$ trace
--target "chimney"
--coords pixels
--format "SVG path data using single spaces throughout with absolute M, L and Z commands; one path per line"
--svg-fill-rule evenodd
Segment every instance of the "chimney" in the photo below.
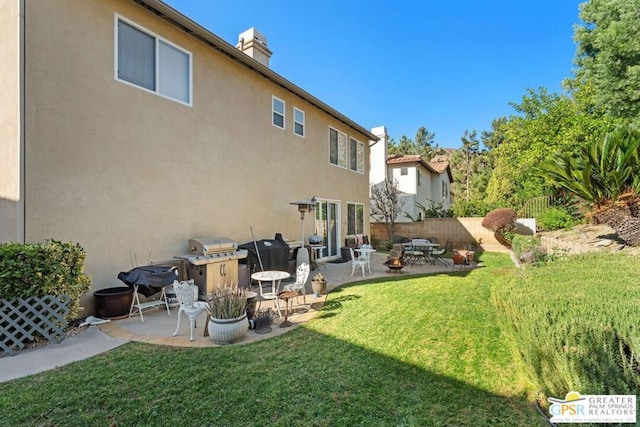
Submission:
M 374 185 L 384 181 L 387 177 L 387 167 L 388 147 L 387 147 L 389 138 L 386 127 L 381 126 L 371 129 L 371 133 L 380 138 L 379 141 L 374 144 L 370 140 L 370 169 L 369 176 L 370 184 Z
M 236 47 L 243 52 L 269 68 L 269 59 L 272 53 L 267 46 L 267 40 L 265 36 L 253 27 L 239 34 L 239 39 Z

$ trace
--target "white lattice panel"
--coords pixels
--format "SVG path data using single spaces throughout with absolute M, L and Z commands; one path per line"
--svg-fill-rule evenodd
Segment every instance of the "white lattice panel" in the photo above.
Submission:
M 31 297 L 26 299 L 20 298 L 13 300 L 0 299 L 0 357 L 6 356 L 24 348 L 26 344 L 32 341 L 38 336 L 42 336 L 51 342 L 60 343 L 66 336 L 64 330 L 67 325 L 66 316 L 69 312 L 70 298 L 65 294 L 57 296 Z

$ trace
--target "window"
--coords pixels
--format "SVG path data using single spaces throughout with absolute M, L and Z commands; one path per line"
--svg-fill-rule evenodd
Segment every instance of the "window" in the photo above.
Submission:
M 305 135 L 305 115 L 304 111 L 294 107 L 294 133 L 299 136 L 304 137 Z
M 347 203 L 347 235 L 360 234 L 364 234 L 364 204 L 360 203 Z
M 421 174 L 419 170 L 416 170 L 416 185 L 419 187 L 421 185 L 420 178 Z
M 360 173 L 364 173 L 364 144 L 350 137 L 350 169 Z
M 116 27 L 116 48 L 117 46 L 115 69 L 116 79 L 186 104 L 191 106 L 192 96 L 192 58 L 190 53 L 138 27 L 117 18 Z
M 330 127 L 329 132 L 329 152 L 330 164 L 332 164 L 343 168 L 347 168 L 347 139 L 346 134 L 340 132 Z
M 445 181 L 442 181 L 442 195 L 443 197 L 447 197 L 448 196 L 448 192 L 447 185 Z
M 405 176 L 408 175 L 408 168 L 404 167 L 400 169 L 400 174 L 401 176 Z
M 273 117 L 272 121 L 273 125 L 280 128 L 285 129 L 285 102 L 274 96 L 273 95 L 272 102 Z

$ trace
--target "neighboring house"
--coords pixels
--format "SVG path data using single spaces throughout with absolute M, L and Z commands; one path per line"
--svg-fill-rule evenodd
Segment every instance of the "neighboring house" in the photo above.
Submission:
M 451 209 L 452 197 L 450 189 L 453 178 L 449 163 L 445 161 L 437 161 L 427 162 L 419 155 L 388 156 L 387 148 L 388 136 L 384 127 L 379 127 L 371 130 L 381 141 L 371 147 L 371 160 L 370 185 L 375 185 L 388 179 L 397 181 L 398 187 L 402 194 L 400 198 L 404 203 L 402 212 L 395 221 L 400 222 L 412 221 L 406 215 L 414 219 L 422 219 L 423 212 L 415 203 L 419 203 L 428 209 L 435 206 L 445 209 Z
M 223 236 L 242 243 L 255 239 L 273 238 L 276 232 L 293 241 L 301 238 L 300 214 L 290 202 L 315 196 L 318 202 L 315 218 L 307 213 L 304 224 L 305 237 L 315 232 L 325 236 L 325 256 L 340 256 L 340 248 L 346 234 L 369 229 L 368 200 L 369 143 L 378 137 L 270 69 L 266 38 L 253 28 L 242 34 L 236 48 L 159 0 L 0 0 L 0 51 L 2 104 L 0 114 L 0 242 L 38 242 L 48 238 L 79 243 L 87 251 L 86 270 L 93 278 L 92 290 L 118 285 L 117 273 L 148 262 L 169 259 L 187 252 L 188 238 Z

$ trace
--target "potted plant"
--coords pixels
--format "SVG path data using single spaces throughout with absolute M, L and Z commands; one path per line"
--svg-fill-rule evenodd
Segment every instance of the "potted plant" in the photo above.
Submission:
M 240 289 L 236 286 L 230 287 L 226 287 L 218 288 L 212 293 L 208 295 L 210 318 L 208 326 L 209 335 L 214 342 L 221 344 L 226 344 L 234 342 L 244 337 L 249 327 L 246 310 L 247 304 L 247 297 L 244 289 Z
M 327 283 L 324 277 L 321 273 L 317 273 L 311 281 L 312 289 L 316 298 L 322 294 L 327 291 L 326 290 Z

